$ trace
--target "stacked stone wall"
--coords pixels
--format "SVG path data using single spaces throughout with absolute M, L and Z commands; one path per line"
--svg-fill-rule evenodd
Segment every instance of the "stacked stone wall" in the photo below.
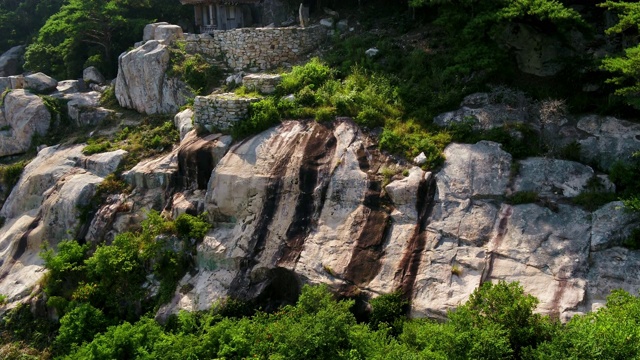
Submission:
M 194 114 L 193 123 L 198 127 L 203 127 L 212 132 L 218 130 L 229 130 L 234 124 L 248 116 L 249 106 L 252 103 L 260 100 L 260 98 L 256 98 L 240 97 L 232 93 L 226 93 L 222 94 L 214 94 L 206 96 L 197 96 L 194 101 L 193 110 Z
M 212 57 L 223 57 L 228 66 L 235 70 L 240 70 L 254 67 L 263 70 L 274 68 L 294 61 L 301 55 L 309 52 L 318 47 L 327 37 L 327 29 L 317 25 L 304 28 L 295 27 L 275 28 L 245 28 L 229 30 L 217 30 L 210 34 L 186 34 L 186 50 L 190 53 L 200 53 Z

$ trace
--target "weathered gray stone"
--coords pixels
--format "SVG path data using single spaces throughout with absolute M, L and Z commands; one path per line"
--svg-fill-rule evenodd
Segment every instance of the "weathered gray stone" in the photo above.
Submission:
M 343 32 L 347 31 L 349 27 L 347 19 L 342 19 L 337 22 L 336 27 L 339 31 Z
M 169 66 L 170 53 L 167 46 L 155 40 L 147 42 L 142 46 L 120 56 L 115 91 L 116 97 L 120 105 L 126 108 L 130 108 L 142 113 L 151 114 L 164 114 L 177 112 L 180 107 L 186 103 L 188 98 L 194 96 L 180 79 L 170 77 L 166 74 Z
M 11 82 L 11 88 L 14 89 L 23 89 L 25 86 L 25 80 L 23 76 L 21 75 L 17 75 L 15 76 L 9 76 L 9 78 Z
M 427 158 L 423 151 L 420 154 L 413 159 L 413 162 L 417 165 L 422 165 L 426 163 L 427 162 Z
M 159 23 L 155 23 L 146 25 L 143 31 L 143 41 L 156 40 L 155 35 L 156 28 L 161 25 L 169 25 L 169 23 L 165 22 L 157 22 Z
M 40 73 L 31 74 L 31 75 L 24 76 L 24 88 L 33 90 L 39 93 L 48 93 L 52 92 L 56 90 L 58 84 L 57 80 L 50 77 L 45 74 L 40 72 Z
M 332 18 L 324 18 L 320 20 L 320 25 L 325 27 L 328 28 L 333 28 L 334 26 L 334 19 Z
M 379 52 L 380 51 L 376 48 L 371 48 L 367 50 L 366 49 L 365 53 L 368 57 L 372 57 L 376 56 Z
M 536 30 L 532 27 L 528 25 L 520 23 L 513 23 L 506 26 L 501 36 L 501 41 L 515 53 L 516 59 L 520 70 L 526 73 L 542 77 L 555 75 L 564 68 L 562 60 L 574 54 L 576 48 L 581 48 L 585 40 L 579 36 L 571 41 L 564 41 L 558 37 L 552 36 Z
M 83 70 L 83 81 L 87 84 L 97 84 L 102 85 L 106 82 L 105 78 L 97 68 L 93 66 L 91 66 Z
M 582 131 L 589 133 L 586 138 L 578 140 L 580 144 L 581 157 L 585 160 L 596 162 L 602 169 L 609 169 L 617 160 L 628 161 L 634 152 L 640 151 L 640 124 L 633 123 L 612 117 L 603 117 L 595 115 L 590 115 L 582 118 L 578 121 L 577 128 Z
M 282 78 L 280 74 L 250 74 L 243 77 L 242 82 L 244 86 L 248 89 L 252 91 L 257 91 L 263 94 L 271 94 L 275 92 L 277 85 L 281 82 Z
M 446 162 L 442 169 L 436 176 L 438 180 L 438 199 L 449 197 L 465 199 L 474 196 L 501 195 L 505 194 L 510 177 L 511 155 L 502 150 L 500 144 L 487 141 L 481 141 L 474 145 L 450 144 L 444 151 Z
M 0 77 L 0 94 L 4 92 L 5 90 L 10 89 L 8 90 L 12 89 L 11 82 L 10 78 L 6 77 Z
M 4 123 L 7 130 L 0 132 L 0 156 L 19 154 L 28 150 L 31 144 L 32 137 L 36 134 L 45 135 L 50 127 L 51 115 L 40 97 L 29 93 L 23 90 L 13 90 L 5 96 L 3 105 Z
M 529 191 L 534 192 L 541 196 L 548 197 L 575 197 L 585 190 L 590 180 L 594 179 L 595 173 L 591 167 L 572 161 L 535 157 L 519 161 L 519 170 L 514 185 L 514 191 Z M 605 176 L 605 181 L 611 184 Z
M 39 255 L 45 240 L 52 249 L 63 239 L 74 238 L 79 235 L 80 223 L 80 209 L 91 201 L 97 186 L 103 180 L 103 176 L 109 170 L 115 169 L 122 158 L 122 152 L 101 155 L 102 159 L 91 157 L 91 161 L 82 161 L 83 156 L 81 152 L 83 145 L 57 146 L 42 149 L 35 158 L 25 168 L 22 175 L 0 211 L 0 215 L 6 218 L 6 223 L 0 230 L 0 255 L 4 260 L 0 265 L 0 271 L 3 275 L 0 279 L 0 292 L 8 296 L 9 309 L 31 295 L 32 291 L 38 291 L 37 285 L 45 273 L 42 259 Z M 90 165 L 82 168 L 81 164 Z
M 57 86 L 57 90 L 59 93 L 64 95 L 76 93 L 81 91 L 82 85 L 79 80 L 63 80 L 65 81 L 60 81 Z
M 184 39 L 184 35 L 182 30 L 180 26 L 176 25 L 158 25 L 155 29 L 154 35 L 154 39 L 158 41 L 162 42 L 166 44 L 179 40 Z
M 192 119 L 194 114 L 191 109 L 187 109 L 177 114 L 174 118 L 174 123 L 176 127 L 180 133 L 180 139 L 183 140 L 189 131 L 190 132 L 193 128 L 193 121 Z
M 599 251 L 614 246 L 618 246 L 631 235 L 632 230 L 640 226 L 640 218 L 636 215 L 630 213 L 624 210 L 623 202 L 617 201 L 605 205 L 594 212 L 592 216 L 591 239 L 591 251 Z
M 95 91 L 85 93 L 75 93 L 65 96 L 65 99 L 69 100 L 67 104 L 69 118 L 75 122 L 77 126 L 97 125 L 113 114 L 115 112 L 113 111 L 99 106 L 101 94 Z
M 22 68 L 24 51 L 26 46 L 20 45 L 11 48 L 0 56 L 0 77 L 6 77 L 18 74 L 19 70 Z

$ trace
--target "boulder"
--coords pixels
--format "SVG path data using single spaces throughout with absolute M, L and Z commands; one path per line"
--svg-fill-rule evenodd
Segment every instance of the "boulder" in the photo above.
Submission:
M 169 25 L 169 23 L 165 22 L 157 22 L 159 23 L 147 24 L 145 27 L 143 31 L 143 41 L 145 42 L 151 40 L 155 40 L 155 32 L 157 27 L 161 25 Z
M 17 75 L 15 76 L 9 76 L 9 78 L 11 82 L 11 88 L 14 89 L 23 89 L 25 86 L 25 80 L 23 76 L 21 75 Z
M 333 28 L 334 26 L 334 19 L 332 18 L 324 18 L 320 20 L 320 25 L 325 27 L 328 28 Z
M 65 99 L 69 100 L 67 106 L 69 118 L 75 122 L 77 126 L 97 125 L 114 113 L 113 111 L 99 106 L 101 94 L 95 91 L 84 93 L 75 93 L 65 96 Z
M 349 28 L 348 21 L 347 19 L 342 19 L 337 22 L 336 27 L 339 31 L 344 32 L 346 32 L 348 29 Z
M 180 79 L 171 77 L 167 75 L 170 57 L 170 52 L 167 46 L 155 40 L 147 42 L 142 46 L 121 55 L 118 62 L 118 75 L 116 81 L 115 92 L 117 100 L 122 107 L 129 108 L 145 114 L 159 114 L 176 113 L 181 106 L 187 103 L 187 99 L 194 96 Z
M 184 39 L 184 35 L 182 30 L 180 26 L 176 25 L 171 25 L 158 25 L 155 30 L 154 35 L 154 39 L 163 43 L 168 44 L 177 40 Z
M 176 127 L 180 133 L 181 142 L 185 137 L 193 128 L 193 123 L 192 119 L 194 114 L 191 109 L 186 109 L 181 112 L 175 115 L 174 119 L 174 123 Z
M 423 151 L 420 154 L 413 159 L 414 164 L 419 165 L 423 165 L 427 162 L 427 158 Z
M 57 86 L 57 90 L 60 94 L 65 95 L 77 93 L 83 90 L 84 84 L 83 84 L 78 80 L 63 80 L 65 81 L 60 81 Z
M 371 48 L 365 51 L 365 55 L 369 57 L 375 57 L 379 52 L 380 51 L 376 48 Z
M 0 132 L 0 156 L 12 155 L 23 153 L 28 150 L 31 145 L 31 139 L 36 134 L 45 135 L 49 128 L 51 120 L 51 115 L 41 98 L 22 90 L 13 90 L 4 96 L 3 110 L 5 131 Z
M 120 149 L 114 151 L 95 154 L 87 156 L 82 156 L 79 160 L 78 165 L 89 172 L 100 177 L 105 177 L 110 174 L 115 172 L 121 162 L 128 153 L 127 151 Z
M 131 169 L 123 173 L 124 180 L 132 187 L 140 191 L 158 189 L 165 189 L 172 184 L 173 179 L 178 170 L 177 159 L 177 152 L 175 151 L 167 155 L 163 155 L 152 159 L 143 160 Z
M 243 79 L 244 75 L 244 71 L 243 73 L 242 71 L 237 73 L 229 75 L 225 80 L 225 83 L 228 85 L 238 85 L 242 84 Z
M 38 93 L 49 93 L 55 91 L 57 87 L 58 83 L 56 80 L 50 77 L 43 73 L 39 72 L 34 74 L 28 75 L 24 77 L 24 88 L 32 90 Z
M 541 196 L 552 198 L 564 197 L 568 198 L 577 196 L 582 192 L 586 190 L 590 182 L 595 177 L 595 173 L 591 167 L 572 161 L 535 157 L 526 159 L 519 161 L 519 170 L 514 185 L 513 191 L 517 192 L 522 191 L 534 192 Z M 606 176 L 597 181 L 603 182 L 602 189 L 612 188 L 612 185 Z
M 84 69 L 83 72 L 83 81 L 87 84 L 95 84 L 102 85 L 106 82 L 105 78 L 97 68 L 93 66 Z
M 588 135 L 578 140 L 580 146 L 580 155 L 582 159 L 598 164 L 603 169 L 609 169 L 617 160 L 628 161 L 634 152 L 640 151 L 640 124 L 630 122 L 612 117 L 604 117 L 596 115 L 590 115 L 581 118 L 577 124 L 577 128 Z
M 26 46 L 20 45 L 11 48 L 0 56 L 0 77 L 6 77 L 18 74 L 22 68 L 24 51 Z
M 537 120 L 531 116 L 531 108 L 534 102 L 513 90 L 513 95 L 481 93 L 476 93 L 466 96 L 461 104 L 459 109 L 441 114 L 437 115 L 434 119 L 434 124 L 445 127 L 457 124 L 464 124 L 468 123 L 472 126 L 474 130 L 486 130 L 510 124 L 527 123 L 534 125 L 535 127 L 539 126 Z

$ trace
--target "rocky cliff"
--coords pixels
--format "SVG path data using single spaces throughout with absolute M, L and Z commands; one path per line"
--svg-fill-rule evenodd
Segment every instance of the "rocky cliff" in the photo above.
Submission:
M 622 211 L 617 201 L 591 213 L 571 204 L 568 199 L 580 193 L 595 174 L 590 167 L 574 162 L 534 157 L 517 162 L 496 143 L 452 144 L 445 151 L 447 161 L 440 172 L 430 173 L 414 167 L 385 181 L 383 169 L 394 166 L 350 120 L 332 123 L 290 122 L 233 146 L 215 168 L 208 183 L 203 205 L 215 227 L 198 247 L 197 273 L 186 275 L 178 288 L 191 290 L 185 293 L 177 290 L 174 299 L 161 313 L 172 312 L 178 309 L 205 310 L 217 299 L 230 296 L 276 304 L 294 299 L 302 283 L 324 283 L 345 296 L 375 295 L 400 290 L 410 298 L 412 316 L 440 316 L 465 301 L 473 290 L 483 282 L 501 279 L 521 282 L 526 290 L 540 299 L 539 311 L 565 318 L 575 313 L 588 311 L 602 304 L 610 290 L 621 287 L 635 293 L 640 287 L 640 276 L 633 270 L 640 265 L 640 254 L 620 247 L 620 242 L 627 234 L 625 227 L 638 220 Z M 510 205 L 507 196 L 520 191 L 536 191 L 540 197 L 535 203 Z

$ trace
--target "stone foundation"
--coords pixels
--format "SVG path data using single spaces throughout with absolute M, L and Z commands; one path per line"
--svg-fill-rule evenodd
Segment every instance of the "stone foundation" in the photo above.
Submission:
M 212 57 L 223 57 L 230 68 L 238 71 L 246 68 L 271 69 L 296 60 L 300 55 L 310 52 L 327 38 L 327 30 L 321 26 L 312 26 L 304 28 L 295 27 L 277 28 L 244 28 L 229 30 L 214 30 L 212 34 L 187 34 L 185 38 L 187 53 L 200 53 Z
M 280 83 L 282 78 L 281 75 L 275 74 L 250 74 L 243 77 L 243 84 L 248 90 L 253 91 L 257 91 L 263 94 L 271 94 L 275 92 L 276 86 Z
M 225 93 L 223 94 L 214 94 L 206 96 L 197 96 L 194 101 L 193 109 L 194 115 L 193 121 L 196 127 L 203 127 L 212 132 L 229 130 L 234 124 L 248 116 L 249 106 L 252 103 L 260 100 L 260 98 L 256 98 L 240 97 L 232 93 Z

